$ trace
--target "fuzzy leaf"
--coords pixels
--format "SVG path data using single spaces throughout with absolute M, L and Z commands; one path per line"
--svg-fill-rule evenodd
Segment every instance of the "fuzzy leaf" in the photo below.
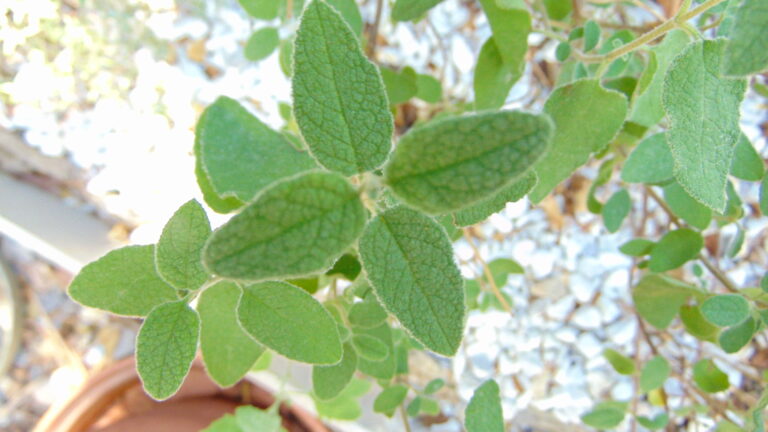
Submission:
M 337 363 L 342 357 L 342 347 L 336 323 L 326 309 L 309 294 L 299 288 L 287 283 L 274 281 L 256 284 L 246 287 L 238 307 L 238 317 L 243 329 L 254 339 L 269 348 L 290 359 L 307 363 L 328 365 Z
M 408 387 L 402 384 L 398 384 L 386 388 L 379 394 L 374 402 L 374 412 L 381 413 L 391 418 L 398 406 L 402 404 L 408 392 Z
M 632 204 L 629 194 L 626 189 L 621 189 L 611 196 L 602 209 L 602 214 L 604 223 L 607 230 L 612 233 L 616 232 L 620 228 L 622 223 L 629 213 Z
M 275 51 L 280 42 L 278 30 L 273 27 L 263 27 L 252 34 L 246 43 L 244 54 L 247 59 L 253 61 L 259 61 L 268 57 Z
M 641 372 L 640 381 L 640 388 L 642 392 L 646 393 L 652 390 L 662 387 L 670 373 L 670 366 L 666 359 L 657 355 L 645 364 Z
M 237 314 L 237 306 L 242 293 L 241 288 L 232 282 L 220 282 L 204 290 L 199 299 L 197 307 L 201 322 L 200 345 L 203 359 L 207 372 L 214 381 L 222 387 L 228 387 L 233 385 L 245 375 L 265 350 L 258 344 L 243 330 L 238 321 Z
M 327 366 L 317 365 L 313 367 L 312 376 L 313 389 L 316 397 L 323 400 L 328 400 L 337 396 L 349 383 L 352 379 L 357 368 L 358 360 L 357 353 L 350 343 L 343 344 L 343 356 L 341 361 L 334 365 Z
M 294 51 L 293 90 L 294 115 L 302 134 L 312 153 L 323 166 L 329 169 L 350 175 L 378 168 L 386 159 L 392 147 L 393 121 L 388 105 L 385 89 L 377 68 L 362 53 L 357 37 L 336 11 L 322 0 L 314 0 L 305 9 L 297 33 Z
M 632 295 L 638 313 L 647 321 L 658 329 L 665 329 L 671 322 L 677 314 L 680 307 L 687 302 L 693 292 L 691 287 L 676 280 L 661 275 L 651 274 L 642 278 L 638 285 L 633 288 Z
M 358 357 L 358 369 L 365 374 L 381 380 L 389 380 L 395 375 L 396 361 L 395 356 L 389 355 L 385 359 L 377 361 L 367 359 L 362 357 Z M 366 335 L 376 338 L 385 344 L 390 352 L 394 352 L 394 347 L 392 335 L 392 331 L 388 324 L 385 322 L 380 325 L 370 329 L 358 327 L 353 329 L 355 334 Z
M 385 343 L 374 337 L 362 334 L 356 334 L 352 336 L 352 343 L 360 357 L 373 361 L 381 361 L 390 355 L 390 351 Z
M 430 75 L 422 74 L 417 74 L 416 82 L 417 84 L 417 92 L 416 97 L 428 103 L 438 103 L 442 98 L 442 86 L 439 80 Z
M 632 375 L 635 371 L 635 365 L 633 360 L 612 349 L 606 349 L 603 351 L 603 355 L 617 372 L 623 375 Z
M 649 265 L 649 269 L 655 272 L 663 272 L 677 268 L 696 257 L 704 244 L 703 238 L 698 232 L 685 228 L 670 231 L 663 236 L 651 251 Z
M 730 173 L 735 177 L 749 181 L 760 181 L 763 177 L 765 173 L 765 168 L 763 160 L 752 145 L 747 137 L 742 133 L 739 138 L 735 147 L 733 160 L 730 169 Z
M 768 25 L 768 2 L 761 0 L 730 0 L 739 4 L 735 14 L 735 18 L 726 47 L 722 64 L 722 70 L 727 75 L 744 76 L 760 72 L 768 69 L 768 33 L 766 29 Z
M 706 359 L 702 359 L 695 364 L 693 368 L 693 378 L 698 387 L 708 393 L 714 393 L 729 389 L 729 383 L 728 376 L 718 368 L 712 360 Z
M 478 387 L 475 391 L 466 409 L 465 416 L 465 426 L 468 432 L 503 432 L 504 428 L 499 385 L 493 380 L 488 380 Z
M 276 181 L 318 167 L 307 153 L 298 151 L 281 135 L 271 129 L 251 114 L 236 101 L 226 97 L 220 97 L 207 108 L 198 125 L 198 135 L 203 168 L 216 194 L 221 197 L 233 196 L 242 201 L 249 201 L 261 190 Z
M 203 251 L 204 263 L 212 273 L 231 278 L 253 280 L 260 280 L 301 276 L 328 269 L 359 236 L 364 226 L 366 215 L 357 193 L 341 175 L 325 172 L 310 172 L 277 183 L 262 192 L 252 203 L 214 232 Z
M 589 79 L 578 81 L 558 88 L 551 94 L 544 107 L 544 112 L 550 115 L 555 124 L 555 132 L 549 152 L 536 164 L 535 168 L 540 180 L 528 196 L 534 202 L 540 202 L 551 190 L 568 177 L 578 168 L 587 162 L 591 154 L 600 151 L 605 148 L 621 128 L 627 111 L 627 100 L 623 94 L 601 87 L 598 80 Z
M 363 20 L 359 9 L 355 0 L 327 0 L 328 4 L 338 11 L 352 30 L 355 35 L 362 35 L 363 25 Z
M 454 213 L 453 216 L 456 225 L 463 227 L 473 225 L 485 220 L 493 214 L 503 210 L 508 202 L 515 202 L 521 200 L 535 185 L 538 180 L 536 173 L 531 171 L 508 185 L 504 187 L 495 194 Z
M 641 141 L 628 157 L 621 172 L 621 177 L 623 181 L 630 183 L 658 183 L 663 182 L 672 178 L 674 162 L 670 151 L 663 133 L 658 133 L 648 137 Z
M 519 64 L 510 64 L 504 63 L 494 38 L 490 37 L 482 46 L 477 61 L 473 81 L 473 88 L 475 96 L 475 109 L 479 111 L 487 109 L 497 109 L 503 106 L 512 87 L 520 78 L 522 71 Z
M 700 230 L 705 230 L 709 225 L 712 219 L 712 210 L 708 207 L 700 203 L 690 196 L 678 183 L 674 181 L 663 187 L 664 198 L 672 212 L 690 225 Z
M 430 350 L 443 355 L 454 355 L 462 339 L 465 310 L 464 303 L 463 280 L 453 259 L 452 247 L 442 228 L 429 217 L 404 207 L 397 207 L 379 214 L 368 224 L 359 244 L 361 258 L 369 280 L 377 296 L 385 308 L 396 317 L 407 330 Z
M 197 349 L 200 327 L 200 320 L 197 313 L 188 306 L 184 300 L 163 304 L 152 310 L 142 325 L 137 337 L 136 348 L 136 367 L 146 392 L 155 399 L 162 400 L 167 399 L 177 392 L 189 371 Z
M 427 11 L 441 2 L 443 0 L 396 0 L 391 14 L 392 20 L 397 22 L 408 21 L 412 21 L 422 17 Z
M 546 116 L 511 111 L 485 113 L 433 121 L 424 126 L 412 130 L 401 139 L 385 170 L 385 180 L 399 198 L 409 205 L 432 214 L 454 211 L 491 196 L 523 175 L 546 152 L 552 132 L 552 124 Z
M 726 207 L 726 182 L 737 141 L 741 133 L 739 126 L 739 107 L 746 88 L 745 80 L 719 77 L 723 49 L 726 42 L 722 40 L 692 42 L 672 63 L 665 78 L 662 97 L 664 108 L 671 123 L 666 138 L 675 162 L 674 175 L 680 185 L 696 200 L 716 211 L 723 212 Z
M 719 344 L 724 351 L 729 354 L 737 352 L 751 341 L 757 328 L 757 323 L 751 316 L 739 324 L 733 326 L 721 332 L 718 339 Z
M 708 321 L 720 327 L 725 327 L 735 325 L 741 323 L 749 317 L 750 311 L 749 302 L 742 295 L 736 294 L 725 294 L 713 296 L 704 301 L 701 307 L 701 312 Z
M 208 278 L 208 274 L 201 263 L 202 249 L 211 232 L 211 228 L 206 213 L 197 201 L 191 200 L 181 206 L 166 224 L 156 247 L 155 256 L 157 270 L 162 278 L 177 289 L 198 289 Z
M 68 294 L 75 301 L 85 306 L 101 309 L 118 315 L 129 316 L 146 316 L 155 306 L 178 299 L 175 290 L 158 276 L 154 263 L 155 247 L 147 244 L 147 246 L 128 246 L 112 251 L 81 269 L 68 288 Z

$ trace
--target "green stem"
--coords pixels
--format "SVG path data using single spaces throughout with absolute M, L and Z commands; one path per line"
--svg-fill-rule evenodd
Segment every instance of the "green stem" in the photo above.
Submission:
M 721 3 L 726 0 L 710 0 L 689 11 L 681 13 L 661 24 L 638 38 L 603 55 L 582 55 L 580 60 L 585 63 L 593 63 L 604 62 L 609 63 L 614 60 L 632 52 L 637 49 L 642 47 L 667 33 L 672 30 L 680 27 L 688 20 L 704 12 Z

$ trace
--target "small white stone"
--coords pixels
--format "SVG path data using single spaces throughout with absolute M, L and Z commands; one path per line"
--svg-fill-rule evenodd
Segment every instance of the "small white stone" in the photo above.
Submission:
M 599 309 L 593 306 L 581 306 L 574 314 L 571 323 L 585 330 L 598 330 L 602 325 L 602 317 Z
M 583 354 L 585 358 L 589 359 L 599 355 L 603 350 L 601 342 L 597 338 L 594 334 L 590 333 L 582 333 L 578 338 L 577 349 Z

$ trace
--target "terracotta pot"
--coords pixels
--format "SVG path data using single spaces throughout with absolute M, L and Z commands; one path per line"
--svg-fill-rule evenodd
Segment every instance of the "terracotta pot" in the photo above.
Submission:
M 118 432 L 129 431 L 152 432 L 197 432 L 206 427 L 213 421 L 241 405 L 251 405 L 264 409 L 275 403 L 274 397 L 260 385 L 245 379 L 229 389 L 221 389 L 208 377 L 201 362 L 195 361 L 186 380 L 177 394 L 163 402 L 155 401 L 145 394 L 135 369 L 134 357 L 118 362 L 93 375 L 70 399 L 50 408 L 37 425 L 34 432 Z M 279 410 L 283 420 L 283 426 L 290 432 L 330 432 L 315 416 L 297 406 L 282 404 Z

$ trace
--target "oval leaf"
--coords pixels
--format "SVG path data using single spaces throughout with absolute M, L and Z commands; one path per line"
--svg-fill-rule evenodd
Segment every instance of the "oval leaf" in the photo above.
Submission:
M 325 366 L 317 365 L 313 367 L 312 375 L 313 389 L 316 397 L 323 400 L 328 400 L 337 396 L 347 385 L 352 379 L 358 363 L 358 357 L 356 352 L 350 343 L 343 344 L 343 356 L 341 361 L 337 365 Z
M 655 272 L 663 272 L 677 268 L 696 257 L 703 246 L 703 238 L 698 232 L 685 228 L 671 231 L 664 235 L 654 247 L 651 251 L 649 265 L 649 269 Z
M 335 321 L 324 307 L 310 295 L 300 288 L 284 282 L 265 282 L 246 287 L 238 307 L 238 317 L 243 329 L 258 342 L 292 360 L 315 364 L 335 364 L 342 359 L 342 347 Z
M 228 387 L 233 385 L 247 373 L 264 351 L 241 327 L 237 318 L 237 306 L 242 293 L 240 287 L 231 282 L 220 282 L 204 290 L 198 301 L 197 310 L 200 316 L 201 324 L 200 343 L 203 360 L 208 373 L 213 380 L 222 387 Z
M 725 74 L 730 75 L 743 76 L 755 73 L 768 69 L 768 35 L 765 30 L 768 19 L 768 4 L 763 0 L 734 0 L 738 5 L 729 39 L 724 52 L 722 67 Z
M 645 364 L 641 372 L 640 381 L 640 388 L 642 392 L 646 393 L 652 390 L 662 387 L 670 373 L 670 366 L 666 359 L 657 355 Z
M 265 190 L 248 206 L 212 234 L 203 252 L 205 265 L 215 274 L 235 279 L 259 280 L 302 276 L 329 268 L 334 262 L 359 236 L 365 224 L 365 211 L 354 188 L 341 175 L 325 172 L 310 172 L 280 182 Z
M 360 334 L 356 334 L 352 336 L 352 343 L 359 355 L 369 360 L 376 361 L 382 361 L 391 353 L 385 343 L 371 336 Z
M 68 287 L 68 294 L 75 301 L 85 306 L 101 309 L 118 315 L 129 316 L 145 316 L 156 306 L 171 301 L 178 300 L 175 290 L 159 277 L 155 268 L 155 247 L 151 245 L 145 246 L 128 246 L 110 252 L 99 259 L 83 267 Z
M 300 130 L 312 153 L 324 167 L 349 175 L 375 169 L 385 161 L 392 147 L 393 122 L 383 84 L 377 68 L 362 53 L 357 37 L 336 11 L 322 0 L 314 0 L 305 10 L 297 33 L 294 50 L 293 90 L 294 114 Z
M 369 280 L 382 305 L 392 313 L 409 332 L 429 349 L 442 355 L 454 355 L 462 339 L 465 312 L 464 303 L 463 280 L 453 259 L 452 247 L 442 228 L 429 217 L 404 207 L 397 207 L 380 214 L 369 223 L 359 243 L 360 255 Z
M 164 400 L 176 393 L 189 371 L 197 349 L 200 327 L 200 321 L 197 313 L 188 306 L 184 300 L 161 305 L 152 310 L 142 325 L 137 337 L 136 348 L 136 367 L 146 392 L 155 399 Z
M 693 368 L 693 378 L 698 387 L 708 393 L 714 393 L 726 390 L 729 388 L 729 380 L 727 375 L 718 368 L 712 360 L 706 359 L 702 359 L 695 364 Z
M 235 100 L 225 97 L 220 97 L 208 107 L 199 121 L 197 131 L 202 167 L 218 197 L 235 197 L 242 201 L 249 201 L 261 190 L 276 181 L 318 167 L 306 152 L 299 152 L 280 134 L 274 131 L 250 113 Z
M 407 386 L 400 384 L 385 388 L 380 394 L 379 394 L 374 402 L 374 412 L 381 413 L 391 417 L 398 406 L 403 403 L 408 392 L 408 388 Z
M 512 111 L 502 111 L 450 118 L 434 121 L 412 130 L 401 139 L 385 170 L 385 180 L 399 198 L 409 205 L 431 214 L 443 213 L 458 210 L 492 195 L 524 174 L 547 150 L 553 126 L 547 117 Z
M 741 323 L 748 318 L 750 309 L 748 301 L 742 296 L 738 294 L 725 294 L 711 297 L 704 301 L 701 307 L 701 311 L 705 318 L 711 323 L 721 327 L 725 327 L 735 325 Z
M 157 245 L 155 255 L 157 270 L 162 278 L 177 289 L 186 289 L 191 290 L 200 288 L 209 276 L 201 262 L 203 247 L 211 233 L 210 223 L 204 210 L 197 201 L 191 200 L 179 208 L 166 224 Z

